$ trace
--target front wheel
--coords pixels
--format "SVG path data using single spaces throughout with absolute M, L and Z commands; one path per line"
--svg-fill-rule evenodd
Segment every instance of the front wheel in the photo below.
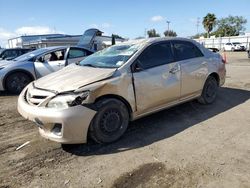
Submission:
M 200 103 L 205 104 L 210 104 L 214 102 L 216 98 L 217 94 L 218 86 L 218 84 L 215 78 L 211 76 L 209 76 L 204 85 L 203 89 L 202 94 L 198 100 Z
M 10 74 L 6 79 L 5 83 L 6 87 L 6 90 L 11 93 L 15 94 L 19 94 L 25 86 L 31 82 L 32 81 L 30 77 L 26 74 L 21 72 L 17 72 L 17 73 Z
M 113 142 L 117 140 L 123 135 L 126 130 L 128 126 L 129 120 L 129 115 L 128 110 L 125 104 L 122 102 L 116 99 L 105 99 L 98 101 L 96 104 L 98 111 L 91 123 L 89 132 L 92 139 L 99 143 L 109 143 Z

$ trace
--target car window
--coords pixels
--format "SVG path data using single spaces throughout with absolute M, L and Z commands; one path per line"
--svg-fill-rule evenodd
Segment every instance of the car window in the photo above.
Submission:
M 16 50 L 7 50 L 4 54 L 5 57 L 14 57 L 18 56 L 18 54 Z
M 128 61 L 144 44 L 142 43 L 122 43 L 120 44 L 114 45 L 97 52 L 87 57 L 78 64 L 81 66 L 87 66 L 103 68 L 118 68 Z
M 193 43 L 185 41 L 175 41 L 173 42 L 174 48 L 175 57 L 176 61 L 179 61 L 187 59 L 195 58 L 204 56 L 200 50 L 199 51 L 198 47 L 193 44 Z
M 81 49 L 79 49 L 71 48 L 69 51 L 69 53 L 68 58 L 71 59 L 81 57 L 83 57 L 87 55 L 85 50 Z
M 59 51 L 55 51 L 45 54 L 43 57 L 43 59 L 45 62 L 50 61 L 56 61 L 63 60 L 64 58 L 65 50 L 57 50 Z
M 165 43 L 161 43 L 150 46 L 141 54 L 137 60 L 137 62 L 139 62 L 143 69 L 146 69 L 170 63 L 174 61 L 174 58 L 171 47 L 171 43 L 169 42 L 163 42 Z
M 226 45 L 231 45 L 231 43 L 226 43 Z

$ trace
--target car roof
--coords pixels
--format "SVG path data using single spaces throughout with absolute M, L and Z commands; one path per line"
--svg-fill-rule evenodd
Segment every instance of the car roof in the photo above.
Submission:
M 50 50 L 54 50 L 58 49 L 67 48 L 67 46 L 53 46 L 49 47 L 45 47 L 44 49 Z
M 174 41 L 172 40 L 187 41 L 195 43 L 193 42 L 197 43 L 195 41 L 190 39 L 179 37 L 152 37 L 154 38 L 139 39 L 135 40 L 131 40 L 124 42 L 120 43 L 120 45 L 125 44 L 125 45 L 128 44 L 126 45 L 139 44 L 150 44 L 158 42 L 167 41 L 171 41 L 169 40 Z

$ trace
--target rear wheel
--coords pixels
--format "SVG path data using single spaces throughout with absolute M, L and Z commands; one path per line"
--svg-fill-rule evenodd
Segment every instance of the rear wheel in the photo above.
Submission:
M 115 141 L 121 137 L 127 129 L 129 121 L 129 114 L 126 105 L 122 102 L 116 99 L 105 99 L 97 102 L 96 104 L 98 111 L 91 123 L 90 128 L 90 137 L 94 140 L 99 143 L 109 143 Z
M 218 86 L 218 84 L 216 80 L 213 76 L 209 76 L 204 85 L 203 89 L 202 94 L 198 100 L 200 103 L 205 104 L 210 104 L 214 102 L 216 98 L 217 94 Z
M 15 94 L 19 94 L 25 86 L 31 82 L 33 80 L 26 74 L 21 72 L 17 72 L 17 73 L 10 74 L 6 79 L 5 84 L 7 92 L 8 90 L 11 93 Z

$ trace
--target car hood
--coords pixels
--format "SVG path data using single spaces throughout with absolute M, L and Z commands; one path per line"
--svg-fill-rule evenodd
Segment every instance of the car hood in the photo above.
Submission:
M 71 91 L 92 83 L 98 81 L 108 78 L 112 76 L 116 70 L 117 69 L 98 68 L 83 66 L 73 64 L 71 65 L 66 67 L 54 73 L 52 73 L 35 81 L 34 83 L 35 87 L 42 89 L 55 91 L 61 93 L 59 92 Z
M 0 67 L 6 66 L 12 64 L 10 63 L 14 63 L 14 61 L 2 60 L 0 60 Z

